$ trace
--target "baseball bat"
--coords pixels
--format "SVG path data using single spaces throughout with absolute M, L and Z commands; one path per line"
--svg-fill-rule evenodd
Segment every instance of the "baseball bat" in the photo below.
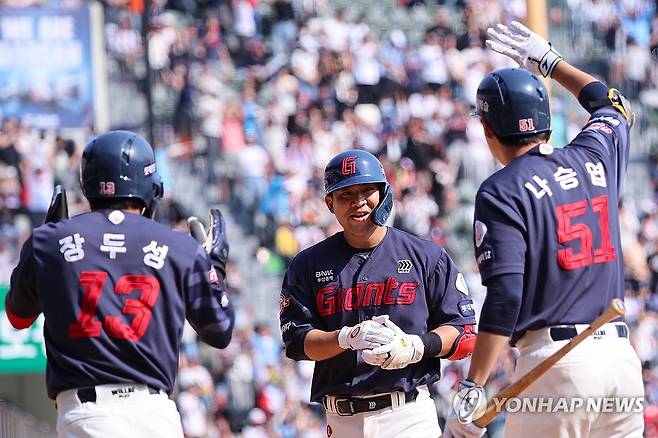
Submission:
M 571 339 L 568 343 L 523 376 L 517 381 L 511 384 L 495 395 L 488 403 L 484 414 L 472 422 L 479 427 L 484 427 L 490 423 L 506 406 L 509 399 L 516 397 L 531 384 L 535 381 L 557 362 L 586 338 L 596 332 L 599 328 L 613 319 L 625 315 L 625 309 L 623 301 L 615 298 L 611 302 L 609 308 L 600 316 L 586 329 L 575 337 Z M 505 400 L 501 408 L 497 408 L 494 400 Z
M 68 219 L 68 208 L 66 192 L 61 185 L 55 185 L 50 205 L 47 211 L 45 221 L 44 223 L 57 222 L 63 219 Z

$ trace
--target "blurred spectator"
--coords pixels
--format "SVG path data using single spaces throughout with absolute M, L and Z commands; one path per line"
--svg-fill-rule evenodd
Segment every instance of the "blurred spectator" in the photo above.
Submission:
M 163 155 L 201 171 L 208 202 L 228 203 L 239 228 L 286 263 L 299 251 L 338 231 L 323 202 L 322 171 L 330 156 L 351 147 L 365 148 L 381 158 L 395 193 L 394 222 L 409 231 L 437 241 L 455 255 L 477 303 L 484 293 L 473 264 L 471 219 L 474 189 L 495 170 L 477 120 L 469 118 L 477 85 L 486 73 L 506 62 L 483 47 L 489 23 L 524 18 L 526 2 L 497 0 L 385 1 L 367 10 L 358 1 L 332 11 L 335 2 L 320 0 L 157 1 L 153 3 L 148 55 L 153 73 L 153 95 L 158 139 Z M 641 104 L 642 95 L 655 89 L 658 76 L 658 15 L 653 1 L 560 0 L 552 16 L 551 36 L 567 37 L 584 62 L 596 68 L 598 56 L 612 57 L 610 72 L 601 68 L 600 75 L 631 98 L 640 116 L 631 162 L 646 162 L 648 177 L 630 186 L 621 213 L 627 288 L 627 317 L 633 341 L 643 360 L 648 407 L 645 414 L 647 425 L 658 429 L 658 362 L 656 322 L 658 279 L 658 155 L 655 151 L 655 110 Z M 326 436 L 321 407 L 308 403 L 313 363 L 292 364 L 281 356 L 278 335 L 271 333 L 269 320 L 254 326 L 246 315 L 233 345 L 219 354 L 210 354 L 196 345 L 195 336 L 184 337 L 177 400 L 188 436 L 228 437 L 244 435 L 312 438 Z M 55 182 L 68 189 L 71 214 L 86 210 L 77 189 L 80 140 L 63 133 L 34 131 L 14 117 L 0 117 L 0 277 L 6 282 L 17 257 L 16 250 L 31 225 L 40 224 Z M 103 1 L 110 82 L 140 89 L 145 74 L 139 16 L 129 9 L 128 0 Z M 552 141 L 559 147 L 579 131 L 584 118 L 565 104 L 552 106 L 555 130 Z M 445 413 L 467 361 L 448 365 L 435 395 L 439 414 Z M 179 200 L 190 195 L 179 188 L 160 205 L 159 219 L 183 230 L 188 213 Z M 226 281 L 230 293 L 247 301 L 259 284 L 247 284 L 238 266 L 229 263 Z M 507 384 L 515 360 L 512 348 L 488 385 L 489 394 Z M 1 1 L 3 6 L 18 7 L 49 4 L 50 0 Z M 650 202 L 644 205 L 634 192 L 634 187 L 649 188 Z

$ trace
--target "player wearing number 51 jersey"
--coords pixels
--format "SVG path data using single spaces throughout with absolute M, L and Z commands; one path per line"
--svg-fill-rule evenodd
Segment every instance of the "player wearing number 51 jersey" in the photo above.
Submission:
M 489 30 L 487 46 L 512 58 L 527 69 L 516 68 L 496 70 L 483 79 L 477 90 L 477 109 L 490 151 L 505 166 L 482 183 L 476 197 L 474 224 L 475 255 L 487 294 L 479 323 L 480 329 L 468 375 L 462 386 L 470 388 L 469 395 L 479 393 L 491 372 L 497 356 L 508 340 L 520 350 L 513 381 L 518 379 L 566 344 L 606 310 L 613 298 L 623 298 L 623 269 L 618 214 L 618 206 L 629 154 L 629 130 L 635 118 L 623 96 L 586 73 L 568 64 L 548 42 L 519 23 L 514 22 L 509 26 L 499 25 Z M 530 408 L 508 413 L 505 424 L 505 437 L 526 436 L 530 430 L 536 437 L 642 437 L 643 422 L 640 402 L 630 410 L 621 404 L 643 399 L 643 389 L 640 362 L 628 340 L 628 328 L 623 321 L 613 321 L 586 339 L 520 394 L 531 402 L 551 403 L 561 398 L 571 407 L 564 409 L 544 408 L 543 412 Z M 565 148 L 555 148 L 546 143 L 551 130 L 548 94 L 539 78 L 527 70 L 552 78 L 574 95 L 591 116 L 579 134 Z M 448 428 L 455 437 L 480 436 L 484 431 L 461 419 L 461 424 L 450 418 Z M 611 407 L 599 407 L 603 398 Z
M 178 365 L 179 345 L 186 317 L 204 342 L 220 349 L 230 342 L 234 319 L 233 309 L 226 296 L 215 267 L 222 271 L 228 247 L 223 237 L 221 215 L 215 210 L 215 224 L 211 227 L 215 248 L 210 248 L 210 254 L 191 236 L 156 223 L 151 218 L 162 190 L 151 147 L 145 140 L 130 132 L 114 131 L 96 138 L 84 150 L 81 169 L 81 185 L 93 211 L 75 217 L 45 224 L 35 229 L 23 247 L 18 265 L 12 274 L 10 291 L 6 299 L 7 314 L 13 326 L 19 329 L 29 327 L 42 312 L 45 316 L 44 333 L 47 355 L 47 394 L 57 401 L 59 437 L 183 437 L 181 423 L 175 404 L 167 395 L 172 392 Z

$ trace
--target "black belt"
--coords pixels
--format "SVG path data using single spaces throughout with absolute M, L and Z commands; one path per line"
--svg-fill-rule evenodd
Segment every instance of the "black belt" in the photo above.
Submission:
M 392 405 L 392 394 L 386 394 L 379 396 L 366 398 L 362 398 L 335 396 L 334 399 L 336 413 L 341 416 L 348 416 L 360 413 L 375 411 L 388 407 Z M 408 392 L 405 392 L 405 403 L 409 403 L 415 400 L 419 393 L 417 389 L 414 389 Z M 323 399 L 323 405 L 328 408 L 326 395 Z
M 568 326 L 550 327 L 550 336 L 553 341 L 559 341 L 571 339 L 575 337 L 578 333 L 576 327 L 572 325 Z M 618 337 L 623 338 L 629 338 L 628 327 L 623 324 L 615 325 L 615 326 Z
M 92 402 L 96 402 L 97 397 L 95 387 L 91 386 L 92 387 L 85 387 L 77 389 L 77 396 L 81 403 Z M 149 394 L 158 394 L 159 390 L 155 388 L 148 386 Z

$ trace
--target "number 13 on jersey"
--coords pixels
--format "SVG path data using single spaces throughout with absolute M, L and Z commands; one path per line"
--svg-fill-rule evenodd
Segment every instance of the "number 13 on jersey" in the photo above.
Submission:
M 68 337 L 72 339 L 93 337 L 100 336 L 102 326 L 110 337 L 118 339 L 127 339 L 133 341 L 137 341 L 143 337 L 151 319 L 151 311 L 157 300 L 160 290 L 160 286 L 156 278 L 148 275 L 124 275 L 118 281 L 114 289 L 114 293 L 120 295 L 126 295 L 136 290 L 142 291 L 138 299 L 127 299 L 121 313 L 134 317 L 129 325 L 124 323 L 121 317 L 109 315 L 105 317 L 104 324 L 97 320 L 96 311 L 103 289 L 108 277 L 107 272 L 82 272 L 78 283 L 83 291 L 81 310 L 75 323 L 69 324 Z

